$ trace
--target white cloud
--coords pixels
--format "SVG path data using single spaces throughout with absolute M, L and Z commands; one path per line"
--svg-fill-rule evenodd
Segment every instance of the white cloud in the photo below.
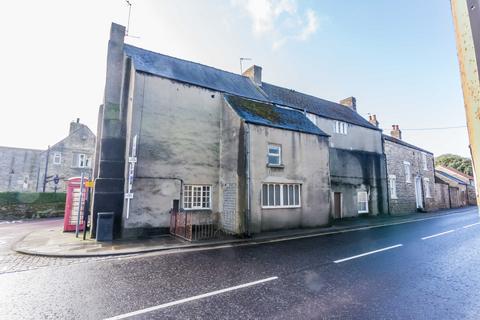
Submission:
M 252 29 L 254 34 L 259 37 L 271 38 L 273 50 L 281 47 L 291 40 L 302 41 L 308 40 L 319 29 L 319 20 L 316 12 L 312 9 L 308 8 L 301 14 L 298 9 L 297 0 L 233 0 L 234 5 L 244 10 L 249 16 L 252 22 Z

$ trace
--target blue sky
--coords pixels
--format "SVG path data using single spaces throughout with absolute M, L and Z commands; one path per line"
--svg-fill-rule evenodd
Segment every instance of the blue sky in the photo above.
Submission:
M 350 96 L 356 96 L 359 113 L 366 117 L 368 113 L 376 114 L 387 134 L 392 124 L 399 124 L 401 129 L 435 128 L 466 125 L 449 1 L 428 0 L 420 1 L 337 1 L 263 0 L 161 1 L 133 0 L 130 34 L 138 37 L 128 37 L 127 42 L 156 51 L 239 73 L 239 57 L 250 57 L 255 64 L 263 66 L 263 80 L 334 101 Z M 87 1 L 78 2 L 52 1 L 10 1 L 0 13 L 0 25 L 5 46 L 0 55 L 3 62 L 2 88 L 6 88 L 1 106 L 4 115 L 0 119 L 0 145 L 43 148 L 66 135 L 69 121 L 79 117 L 95 131 L 98 105 L 102 102 L 108 32 L 111 21 L 126 25 L 128 9 L 123 0 Z M 445 130 L 404 130 L 404 139 L 439 155 L 447 152 L 468 156 L 467 128 Z

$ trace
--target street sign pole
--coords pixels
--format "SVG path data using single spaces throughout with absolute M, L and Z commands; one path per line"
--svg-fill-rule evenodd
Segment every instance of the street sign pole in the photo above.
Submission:
M 80 215 L 82 211 L 82 199 L 84 187 L 84 172 L 82 172 L 81 177 L 80 192 L 79 199 L 78 210 L 76 226 L 75 234 L 78 239 L 80 220 Z
M 480 199 L 479 195 L 480 189 L 480 76 L 479 72 L 480 66 L 480 0 L 451 0 L 451 6 L 455 30 L 456 41 L 460 70 L 464 101 L 465 109 L 473 167 L 476 184 L 477 203 L 480 203 Z

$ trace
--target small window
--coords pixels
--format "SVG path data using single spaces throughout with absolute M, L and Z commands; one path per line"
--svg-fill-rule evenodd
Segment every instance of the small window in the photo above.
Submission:
M 61 153 L 59 152 L 55 152 L 53 158 L 53 164 L 58 165 L 62 164 L 61 163 Z
M 429 178 L 424 178 L 424 182 L 425 196 L 427 198 L 431 198 L 430 183 L 430 182 Z
M 91 158 L 89 155 L 83 154 L 77 154 L 76 157 L 76 163 L 77 167 L 82 168 L 89 168 L 91 165 Z
M 422 153 L 422 158 L 423 168 L 424 170 L 428 170 L 427 157 L 428 156 L 424 153 Z
M 345 136 L 348 132 L 348 124 L 344 122 L 340 121 L 335 121 L 334 124 L 334 132 L 340 134 L 344 134 Z
M 391 199 L 397 199 L 396 182 L 396 176 L 394 175 L 389 175 L 388 179 L 389 183 L 390 195 Z
M 358 203 L 358 213 L 367 213 L 369 212 L 368 203 L 368 193 L 365 191 L 360 191 L 357 193 Z
M 407 183 L 411 183 L 411 174 L 410 163 L 405 161 L 404 163 L 405 177 L 405 182 Z
M 27 190 L 29 185 L 29 176 L 24 176 L 23 185 L 23 190 Z
M 262 207 L 265 208 L 295 208 L 301 206 L 301 188 L 300 184 L 266 184 L 268 183 L 262 185 Z
M 269 166 L 270 165 L 281 165 L 281 146 L 279 145 L 269 144 L 268 147 L 268 154 L 267 158 Z
M 197 209 L 195 210 L 204 209 L 211 209 L 211 185 L 184 185 L 183 202 L 183 207 L 186 209 Z

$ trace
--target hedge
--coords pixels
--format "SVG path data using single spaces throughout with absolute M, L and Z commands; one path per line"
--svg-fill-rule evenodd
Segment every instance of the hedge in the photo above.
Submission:
M 66 197 L 66 193 L 51 193 L 53 192 L 45 193 L 32 193 L 10 192 L 0 192 L 0 205 L 28 204 L 42 204 L 65 203 Z

